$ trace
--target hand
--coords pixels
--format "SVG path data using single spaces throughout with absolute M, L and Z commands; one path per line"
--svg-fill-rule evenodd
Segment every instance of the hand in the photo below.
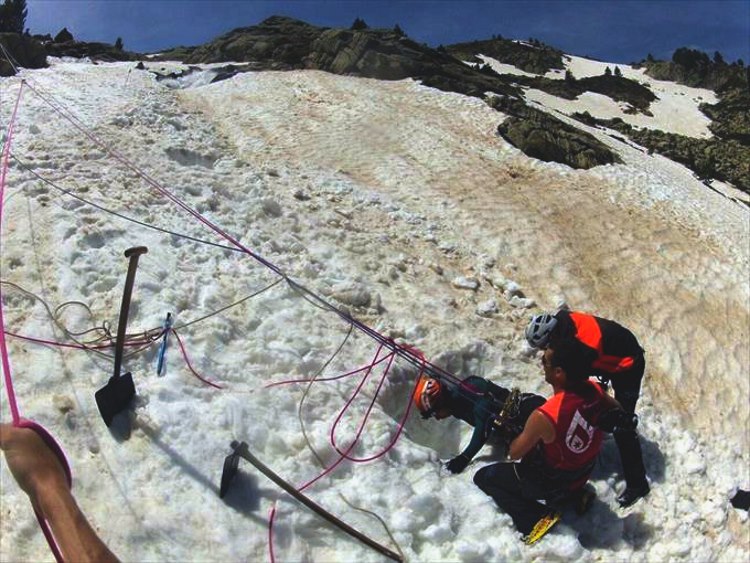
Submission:
M 76 503 L 69 486 L 68 476 L 57 455 L 37 432 L 29 428 L 21 428 L 6 424 L 0 424 L 0 448 L 4 451 L 6 462 L 19 486 L 28 494 L 35 509 L 48 523 L 55 543 L 59 549 L 64 561 L 72 561 L 106 563 L 117 563 L 117 558 L 98 536 Z
M 42 489 L 49 488 L 67 490 L 69 489 L 64 469 L 54 452 L 49 448 L 41 437 L 33 430 L 26 428 L 18 428 L 8 424 L 0 424 L 0 447 L 4 452 L 7 465 L 20 487 L 35 501 Z
M 470 461 L 470 459 L 463 455 L 459 455 L 450 460 L 445 466 L 447 470 L 454 474 L 460 473 L 466 468 Z

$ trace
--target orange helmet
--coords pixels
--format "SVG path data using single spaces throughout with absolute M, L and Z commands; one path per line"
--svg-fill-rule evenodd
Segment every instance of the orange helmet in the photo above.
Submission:
M 414 403 L 424 418 L 429 418 L 437 409 L 442 401 L 443 386 L 437 379 L 431 378 L 421 374 L 413 396 Z

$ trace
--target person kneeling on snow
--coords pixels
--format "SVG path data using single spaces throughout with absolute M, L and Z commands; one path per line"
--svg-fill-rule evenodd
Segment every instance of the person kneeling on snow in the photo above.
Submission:
M 416 406 L 424 419 L 434 416 L 438 420 L 453 416 L 460 419 L 474 427 L 470 442 L 462 452 L 447 463 L 446 468 L 453 474 L 461 473 L 485 444 L 493 435 L 508 444 L 510 440 L 520 433 L 529 415 L 546 401 L 543 397 L 529 393 L 514 395 L 511 399 L 516 407 L 512 417 L 508 417 L 501 426 L 496 425 L 496 420 L 511 396 L 511 391 L 481 377 L 471 376 L 454 385 L 449 385 L 435 379 L 423 375 L 418 382 L 413 397 Z
M 602 444 L 603 430 L 613 431 L 621 427 L 636 427 L 637 418 L 623 411 L 618 402 L 605 393 L 601 385 L 588 379 L 587 367 L 592 360 L 587 356 L 594 352 L 573 338 L 557 342 L 546 349 L 542 358 L 545 380 L 553 386 L 554 395 L 531 413 L 521 433 L 509 444 L 509 459 L 518 463 L 501 462 L 484 467 L 475 474 L 474 481 L 477 486 L 494 499 L 501 508 L 508 513 L 528 544 L 535 543 L 560 519 L 559 504 L 580 495 L 590 475 Z

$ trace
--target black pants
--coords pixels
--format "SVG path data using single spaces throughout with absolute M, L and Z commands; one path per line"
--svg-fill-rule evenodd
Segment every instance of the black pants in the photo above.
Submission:
M 619 451 L 625 479 L 627 487 L 643 487 L 647 482 L 641 446 L 636 430 L 620 431 L 613 433 Z M 641 384 L 645 369 L 645 359 L 642 355 L 630 370 L 612 376 L 611 381 L 615 398 L 621 405 L 626 412 L 635 414 L 635 408 L 640 392 Z
M 522 534 L 526 535 L 530 533 L 537 522 L 551 509 L 537 500 L 541 499 L 547 499 L 559 492 L 559 488 L 547 482 L 533 471 L 518 463 L 496 463 L 482 468 L 474 476 L 474 482 L 480 489 L 493 498 L 500 508 L 511 516 L 516 527 Z

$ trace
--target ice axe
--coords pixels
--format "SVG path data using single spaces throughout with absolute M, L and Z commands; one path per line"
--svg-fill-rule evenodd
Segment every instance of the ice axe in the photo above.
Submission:
M 115 415 L 127 408 L 135 394 L 134 382 L 130 372 L 120 374 L 131 297 L 139 256 L 149 251 L 144 245 L 127 249 L 124 254 L 129 260 L 128 269 L 122 299 L 116 340 L 114 364 L 114 373 L 105 386 L 95 393 L 96 402 L 105 424 L 109 427 Z
M 343 531 L 376 551 L 397 562 L 402 563 L 404 559 L 402 554 L 397 553 L 375 541 L 346 523 L 313 501 L 299 490 L 279 476 L 252 454 L 247 443 L 243 442 L 232 441 L 231 445 L 232 451 L 225 459 L 222 473 L 220 489 L 220 498 L 224 497 L 228 491 L 232 480 L 237 473 L 240 458 L 244 459 L 252 464 L 257 469 L 277 485 L 306 507 Z

